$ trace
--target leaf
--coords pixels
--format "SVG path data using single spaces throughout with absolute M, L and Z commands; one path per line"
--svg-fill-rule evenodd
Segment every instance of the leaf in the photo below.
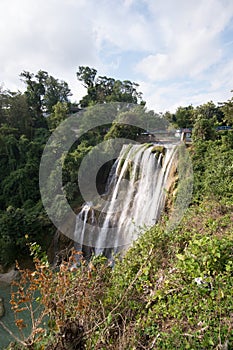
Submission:
M 185 255 L 179 254 L 176 255 L 176 256 L 179 260 L 184 261 L 185 259 Z
M 112 320 L 112 316 L 110 312 L 107 317 L 107 324 L 110 324 Z
M 222 289 L 219 289 L 218 294 L 218 295 L 220 299 L 224 298 L 225 294 L 224 296 L 224 293 Z

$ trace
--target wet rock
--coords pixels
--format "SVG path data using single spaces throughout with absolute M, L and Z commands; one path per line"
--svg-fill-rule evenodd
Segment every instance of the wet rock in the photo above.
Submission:
M 5 312 L 4 301 L 2 297 L 0 297 L 0 318 L 4 316 Z
M 6 273 L 0 274 L 0 283 L 4 283 L 11 284 L 11 282 L 17 278 L 19 273 L 17 270 L 13 269 L 11 270 L 10 271 Z

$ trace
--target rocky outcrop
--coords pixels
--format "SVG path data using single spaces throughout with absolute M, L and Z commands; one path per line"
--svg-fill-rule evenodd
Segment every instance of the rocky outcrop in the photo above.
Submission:
M 5 312 L 4 301 L 2 297 L 0 297 L 0 318 L 4 316 Z
M 9 284 L 18 277 L 19 272 L 13 268 L 13 269 L 6 273 L 0 273 L 0 283 L 5 283 Z

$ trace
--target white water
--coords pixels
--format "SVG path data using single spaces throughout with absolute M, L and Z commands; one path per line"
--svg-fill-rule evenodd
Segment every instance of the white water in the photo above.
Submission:
M 95 248 L 95 254 L 105 253 L 106 255 L 106 248 L 110 248 L 115 252 L 128 247 L 143 231 L 156 223 L 164 206 L 167 186 L 167 181 L 170 169 L 175 153 L 175 146 L 167 145 L 165 155 L 157 152 L 152 152 L 153 146 L 149 147 L 147 143 L 143 145 L 124 145 L 118 158 L 113 166 L 108 179 L 106 192 L 107 196 L 106 205 L 96 217 L 94 217 L 94 209 L 91 203 L 86 203 L 77 217 L 75 233 L 76 248 L 82 249 L 83 245 L 91 246 Z

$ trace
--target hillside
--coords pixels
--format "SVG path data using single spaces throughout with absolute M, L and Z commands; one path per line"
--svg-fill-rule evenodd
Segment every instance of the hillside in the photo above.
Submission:
M 87 265 L 85 261 L 77 271 L 69 271 L 73 261 L 64 262 L 57 274 L 53 274 L 44 259 L 37 261 L 37 272 L 31 280 L 32 285 L 40 288 L 42 295 L 41 301 L 53 321 L 49 334 L 45 337 L 41 329 L 34 331 L 33 336 L 42 340 L 31 348 L 35 349 L 157 349 L 231 349 L 233 345 L 232 330 L 232 317 L 233 313 L 232 294 L 233 278 L 232 274 L 233 264 L 232 246 L 233 242 L 232 187 L 232 147 L 232 134 L 226 133 L 220 140 L 194 143 L 190 150 L 193 158 L 194 174 L 195 180 L 193 202 L 180 223 L 173 231 L 166 231 L 166 214 L 160 222 L 144 234 L 127 253 L 123 260 L 116 261 L 114 269 L 108 268 L 106 258 L 96 257 Z M 214 171 L 215 177 L 209 177 Z M 202 168 L 202 176 L 198 173 Z M 37 248 L 33 248 L 38 255 Z
M 115 256 L 114 268 L 104 256 L 94 256 L 87 262 L 79 252 L 69 252 L 60 265 L 53 269 L 47 257 L 47 250 L 56 231 L 42 206 L 38 183 L 38 174 L 41 155 L 49 136 L 60 122 L 68 118 L 69 101 L 58 101 L 53 109 L 49 103 L 46 108 L 52 113 L 47 117 L 32 105 L 28 94 L 1 94 L 1 100 L 4 106 L 1 110 L 0 147 L 1 156 L 0 213 L 0 264 L 6 267 L 17 259 L 25 263 L 25 257 L 33 256 L 34 270 L 20 268 L 21 280 L 15 282 L 16 289 L 11 298 L 15 321 L 20 334 L 7 349 L 64 349 L 100 349 L 104 350 L 131 349 L 233 349 L 233 249 L 233 181 L 233 129 L 216 129 L 222 125 L 232 126 L 232 99 L 217 107 L 212 102 L 196 107 L 179 107 L 175 114 L 167 113 L 163 116 L 165 123 L 170 122 L 175 128 L 192 127 L 192 142 L 187 149 L 192 161 L 194 178 L 192 200 L 178 225 L 169 230 L 167 224 L 177 192 L 171 193 L 162 216 L 158 223 L 143 233 L 123 257 Z M 78 168 L 86 154 L 104 139 L 127 137 L 133 140 L 145 130 L 131 125 L 121 125 L 122 118 L 138 118 L 148 122 L 155 119 L 158 115 L 145 109 L 144 102 L 128 109 L 110 107 L 114 117 L 113 122 L 89 130 L 69 151 L 63 164 L 63 184 L 69 203 L 77 209 L 83 202 L 77 180 Z M 100 116 L 103 100 L 90 100 L 93 96 L 89 92 L 80 105 L 91 105 L 84 113 L 89 119 Z M 128 93 L 122 86 L 122 101 L 141 102 L 134 85 L 130 85 Z M 105 100 L 116 100 L 116 88 L 110 94 L 105 96 Z M 54 196 L 54 209 L 57 213 L 62 208 Z M 31 313 L 26 322 L 21 315 L 27 308 Z M 22 112 L 22 119 L 16 119 L 15 110 Z M 0 322 L 0 326 L 4 327 L 4 317 Z M 37 84 L 33 76 L 26 76 L 32 80 Z M 75 266 L 78 256 L 79 267 Z M 92 108 L 94 103 L 97 107 L 96 111 Z M 47 102 L 44 96 L 41 101 Z M 40 308 L 33 312 L 40 304 Z

